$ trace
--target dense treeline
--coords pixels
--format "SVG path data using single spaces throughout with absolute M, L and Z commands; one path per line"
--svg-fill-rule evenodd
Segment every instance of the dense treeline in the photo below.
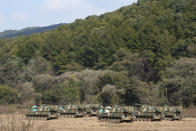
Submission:
M 64 25 L 53 31 L 43 33 L 30 36 L 7 39 L 0 40 L 0 84 L 0 95 L 1 103 L 15 103 L 31 103 L 35 102 L 54 103 L 65 103 L 69 102 L 78 103 L 80 102 L 110 104 L 124 104 L 131 105 L 135 103 L 147 103 L 159 105 L 166 104 L 183 105 L 187 107 L 196 104 L 196 6 L 196 0 L 139 0 L 138 2 L 126 7 L 121 8 L 114 12 L 108 13 L 98 16 L 90 16 L 83 20 L 79 19 L 73 23 L 68 25 Z

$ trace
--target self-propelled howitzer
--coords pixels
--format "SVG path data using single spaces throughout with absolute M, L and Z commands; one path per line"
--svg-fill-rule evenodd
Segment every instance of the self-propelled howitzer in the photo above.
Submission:
M 58 106 L 52 105 L 48 105 L 42 104 L 44 105 L 33 105 L 33 106 L 29 108 L 29 110 L 25 115 L 27 119 L 34 120 L 42 120 L 57 119 L 58 117 Z

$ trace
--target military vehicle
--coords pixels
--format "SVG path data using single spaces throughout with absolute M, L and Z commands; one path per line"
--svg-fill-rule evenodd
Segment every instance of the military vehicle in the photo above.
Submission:
M 34 120 L 42 120 L 57 119 L 58 117 L 58 112 L 57 114 L 58 110 L 58 106 L 51 105 L 47 105 L 43 104 L 44 105 L 36 106 L 38 105 L 33 105 L 33 106 L 29 108 L 29 110 L 25 115 L 27 119 Z
M 173 120 L 171 121 L 176 120 L 181 120 L 183 116 L 182 111 L 182 107 L 168 106 L 166 105 L 162 107 L 162 116 L 164 120 Z
M 79 105 L 75 105 L 69 104 L 67 105 L 65 105 L 59 106 L 59 115 L 63 117 L 75 117 L 73 118 L 80 117 L 84 117 L 84 113 L 82 109 Z
M 163 114 L 162 116 L 163 108 L 162 106 L 152 106 L 155 108 L 156 112 L 158 115 L 159 117 L 160 115 L 160 120 L 163 120 Z
M 90 115 L 91 116 L 96 116 L 98 111 L 101 106 L 102 105 L 96 104 L 92 104 L 90 107 L 91 110 Z
M 162 119 L 161 114 L 161 110 L 157 110 L 159 109 L 154 106 L 146 105 L 141 105 L 137 104 L 139 105 L 135 105 L 135 109 L 134 114 L 136 118 L 137 121 L 151 121 L 160 120 Z
M 99 111 L 100 105 L 98 104 L 83 104 L 79 105 L 83 112 L 85 116 L 96 116 L 97 114 L 98 109 Z
M 133 107 L 123 106 L 122 106 L 116 105 L 118 106 L 114 106 L 112 107 L 108 106 L 104 108 L 101 107 L 98 113 L 97 117 L 99 121 L 108 122 L 121 123 L 119 122 L 126 121 L 132 121 L 134 117 L 133 115 L 134 109 Z

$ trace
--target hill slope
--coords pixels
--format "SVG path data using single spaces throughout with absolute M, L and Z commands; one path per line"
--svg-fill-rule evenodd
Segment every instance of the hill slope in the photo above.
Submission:
M 19 30 L 7 30 L 3 32 L 0 32 L 0 38 L 11 38 L 19 36 L 24 36 L 22 35 L 26 36 L 31 35 L 37 33 L 45 32 L 46 31 L 53 30 L 57 28 L 62 25 L 64 24 L 55 24 L 57 25 L 53 25 L 44 27 L 30 27 Z
M 181 57 L 186 57 L 195 56 L 196 26 L 196 0 L 167 0 L 163 1 L 159 0 L 139 0 L 138 3 L 133 4 L 133 5 L 121 8 L 114 12 L 104 14 L 100 16 L 90 16 L 83 20 L 77 20 L 73 23 L 68 25 L 64 25 L 53 31 L 47 32 L 43 34 L 34 35 L 29 37 L 23 37 L 16 39 L 11 42 L 13 45 L 11 49 L 12 54 L 20 58 L 27 64 L 29 60 L 35 56 L 41 56 L 52 63 L 54 71 L 58 74 L 62 73 L 66 71 L 66 65 L 73 62 L 85 67 L 97 69 L 102 69 L 112 65 L 115 61 L 114 55 L 116 56 L 120 47 L 130 52 L 138 53 L 141 57 L 145 57 L 152 67 L 155 72 L 158 80 L 164 75 L 164 68 L 170 65 L 173 59 Z M 40 29 L 32 29 L 33 32 Z
M 43 102 L 59 104 L 73 102 L 100 103 L 112 105 L 119 104 L 150 103 L 154 105 L 163 104 L 171 104 L 189 106 L 196 103 L 196 28 L 196 0 L 139 0 L 138 2 L 129 6 L 121 8 L 113 12 L 104 14 L 99 16 L 90 16 L 82 20 L 80 19 L 68 25 L 63 25 L 55 30 L 29 36 L 24 36 L 11 39 L 4 39 L 0 40 L 0 83 L 3 84 L 0 88 L 1 92 L 0 97 L 6 94 L 13 94 L 17 92 L 13 88 L 17 89 L 20 95 L 10 95 L 13 96 L 20 96 L 20 101 L 35 98 L 35 100 L 41 99 Z M 18 99 L 11 97 L 2 97 L 0 103 L 7 102 L 9 98 L 9 103 L 13 102 Z

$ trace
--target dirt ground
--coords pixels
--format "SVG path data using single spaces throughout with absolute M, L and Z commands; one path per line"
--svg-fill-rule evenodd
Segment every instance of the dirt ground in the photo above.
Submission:
M 33 131 L 196 131 L 196 118 L 184 118 L 183 120 L 179 121 L 157 121 L 153 122 L 139 121 L 134 121 L 130 123 L 126 123 L 126 122 L 118 124 L 111 123 L 99 122 L 98 121 L 96 117 L 86 117 L 84 118 L 62 118 L 51 120 L 45 121 L 41 120 L 37 120 L 31 121 L 32 127 L 31 127 Z M 22 115 L 16 114 L 18 115 L 11 116 L 14 117 L 14 121 L 15 123 L 23 121 L 26 122 L 28 121 L 23 119 L 25 119 L 23 115 Z M 0 115 L 0 119 L 4 119 L 5 121 L 8 116 L 6 115 Z M 1 125 L 1 120 L 0 123 Z
M 196 118 L 185 118 L 184 120 L 180 121 L 170 121 L 150 122 L 137 122 L 135 121 L 131 123 L 122 123 L 118 124 L 110 123 L 98 122 L 96 118 L 75 118 L 77 119 L 71 118 L 72 119 L 66 118 L 61 118 L 61 119 L 44 122 L 45 121 L 35 122 L 36 127 L 37 126 L 48 126 L 48 130 L 53 131 L 149 131 L 153 130 L 155 131 L 159 130 L 164 131 L 196 131 Z

